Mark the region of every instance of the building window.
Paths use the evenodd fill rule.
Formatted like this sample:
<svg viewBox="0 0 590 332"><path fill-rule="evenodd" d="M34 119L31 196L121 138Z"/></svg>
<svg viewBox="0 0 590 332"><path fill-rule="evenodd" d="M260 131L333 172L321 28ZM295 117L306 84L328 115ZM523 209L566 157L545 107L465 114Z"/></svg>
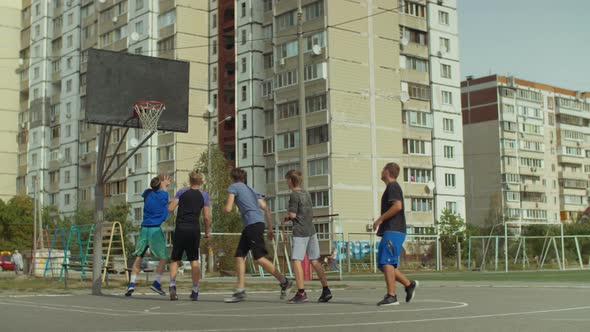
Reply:
<svg viewBox="0 0 590 332"><path fill-rule="evenodd" d="M261 87L262 85L262 90L261 92L263 97L271 95L272 91L272 81L268 80L270 81L266 81L262 82Z"/></svg>
<svg viewBox="0 0 590 332"><path fill-rule="evenodd" d="M404 38L409 42L414 43L425 46L428 45L428 40L427 33L422 31L403 26L400 26L400 34L402 39Z"/></svg>
<svg viewBox="0 0 590 332"><path fill-rule="evenodd" d="M246 44L247 40L247 32L244 28L242 31L241 29L241 44L244 45Z"/></svg>
<svg viewBox="0 0 590 332"><path fill-rule="evenodd" d="M330 204L329 193L327 190L325 191L310 192L312 202L312 206L315 208L322 207L329 207Z"/></svg>
<svg viewBox="0 0 590 332"><path fill-rule="evenodd" d="M65 194L64 197L64 204L67 206L71 205L70 204L70 194Z"/></svg>
<svg viewBox="0 0 590 332"><path fill-rule="evenodd" d="M212 42L211 47L211 51L212 55L216 55L217 53L217 39L213 39Z"/></svg>
<svg viewBox="0 0 590 332"><path fill-rule="evenodd" d="M426 147L430 145L430 143L422 140L408 139L404 139L403 142L403 153L405 154L424 155L428 155Z"/></svg>
<svg viewBox="0 0 590 332"><path fill-rule="evenodd" d="M65 184L69 184L71 180L71 172L66 170L64 173L64 182Z"/></svg>
<svg viewBox="0 0 590 332"><path fill-rule="evenodd" d="M433 128L432 119L432 114L424 112L412 111L402 111L402 123L415 127L428 128Z"/></svg>
<svg viewBox="0 0 590 332"><path fill-rule="evenodd" d="M273 125L274 123L274 110L265 110L264 115L265 113L265 125Z"/></svg>
<svg viewBox="0 0 590 332"><path fill-rule="evenodd" d="M423 100L427 101L430 100L430 87L427 85L423 85L411 83L408 83L408 91L410 98L414 99Z"/></svg>
<svg viewBox="0 0 590 332"><path fill-rule="evenodd" d="M445 173L445 186L453 188L456 187L456 175L447 173L446 175Z"/></svg>
<svg viewBox="0 0 590 332"><path fill-rule="evenodd" d="M137 0L135 1L136 5L136 10L138 10L143 9L144 5L144 0Z"/></svg>
<svg viewBox="0 0 590 332"><path fill-rule="evenodd" d="M447 118L443 118L443 131L449 133L453 133L454 131L454 120L452 119Z"/></svg>
<svg viewBox="0 0 590 332"><path fill-rule="evenodd" d="M439 18L439 24L444 25L449 25L449 13L447 12L441 11L440 10L438 14Z"/></svg>
<svg viewBox="0 0 590 332"><path fill-rule="evenodd" d="M411 201L411 208L413 212L428 212L432 211L432 199L424 198L412 198Z"/></svg>
<svg viewBox="0 0 590 332"><path fill-rule="evenodd" d="M419 72L428 72L428 61L424 59L407 56L400 56L400 60L402 61L402 68L411 70L415 70Z"/></svg>
<svg viewBox="0 0 590 332"><path fill-rule="evenodd" d="M141 47L137 47L139 48L135 48L134 53L137 54L141 55L143 52L143 48Z"/></svg>
<svg viewBox="0 0 590 332"><path fill-rule="evenodd" d="M399 4L403 6L403 12L404 14L424 18L426 17L426 8L425 6L409 0L401 0Z"/></svg>
<svg viewBox="0 0 590 332"><path fill-rule="evenodd" d="M451 65L441 64L441 77L450 79L451 77L452 79L451 69Z"/></svg>
<svg viewBox="0 0 590 332"><path fill-rule="evenodd" d="M273 138L263 139L263 154L266 155L273 154L274 152L274 142Z"/></svg>
<svg viewBox="0 0 590 332"><path fill-rule="evenodd" d="M450 51L450 39L442 37L440 37L440 48L441 52L449 53Z"/></svg>
<svg viewBox="0 0 590 332"><path fill-rule="evenodd" d="M243 2L241 4L241 16L243 19L246 15L246 4L247 3Z"/></svg>
<svg viewBox="0 0 590 332"><path fill-rule="evenodd" d="M455 202L447 201L445 205L447 210L451 212L453 214L457 214L457 202Z"/></svg>
<svg viewBox="0 0 590 332"><path fill-rule="evenodd" d="M327 109L327 105L326 94L322 94L320 95L314 96L306 98L306 113L311 113L325 110Z"/></svg>
<svg viewBox="0 0 590 332"><path fill-rule="evenodd" d="M212 69L211 75L212 79L212 82L217 82L217 68L215 65Z"/></svg>
<svg viewBox="0 0 590 332"><path fill-rule="evenodd" d="M71 92L72 90L72 80L68 80L67 82L66 80L66 92Z"/></svg>
<svg viewBox="0 0 590 332"><path fill-rule="evenodd" d="M246 73L247 69L247 60L245 57L241 59L241 71L242 73Z"/></svg>
<svg viewBox="0 0 590 332"><path fill-rule="evenodd" d="M306 6L303 9L303 20L306 21L314 19L323 15L323 11L324 7L323 0L321 0Z"/></svg>
<svg viewBox="0 0 590 332"><path fill-rule="evenodd" d="M242 130L246 130L247 128L247 114L242 114Z"/></svg>
<svg viewBox="0 0 590 332"><path fill-rule="evenodd" d="M452 146L444 146L444 158L447 159L451 160L455 158L454 155L455 157L454 151L454 147Z"/></svg>
<svg viewBox="0 0 590 332"><path fill-rule="evenodd" d="M414 183L427 183L431 181L432 181L432 170L428 169L405 168L404 169L404 180L405 182Z"/></svg>
<svg viewBox="0 0 590 332"><path fill-rule="evenodd" d="M268 69L273 67L273 53L263 54L263 65L264 69Z"/></svg>
<svg viewBox="0 0 590 332"><path fill-rule="evenodd" d="M241 101L243 102L247 101L247 88L245 85L241 87Z"/></svg>
<svg viewBox="0 0 590 332"><path fill-rule="evenodd" d="M275 182L275 169L273 168L269 168L265 169L265 180L266 184L270 184Z"/></svg>
<svg viewBox="0 0 590 332"><path fill-rule="evenodd" d="M452 93L449 91L444 91L443 89L442 94L442 103L446 105L451 105L453 104L452 97Z"/></svg>
<svg viewBox="0 0 590 332"><path fill-rule="evenodd" d="M71 125L66 125L65 137L71 137Z"/></svg>
<svg viewBox="0 0 590 332"><path fill-rule="evenodd" d="M173 8L173 10L167 12L163 14L158 17L158 28L161 29L165 27L169 26L175 23L176 21L176 12Z"/></svg>
<svg viewBox="0 0 590 332"><path fill-rule="evenodd" d="M72 25L73 23L73 13L69 13L71 14L68 14L67 19L67 25Z"/></svg>
<svg viewBox="0 0 590 332"><path fill-rule="evenodd" d="M307 145L311 145L323 143L329 141L328 125L323 125L316 127L307 129Z"/></svg>
<svg viewBox="0 0 590 332"><path fill-rule="evenodd" d="M141 222L143 219L143 208L134 208L134 220L137 222Z"/></svg>
<svg viewBox="0 0 590 332"><path fill-rule="evenodd" d="M242 143L242 159L246 159L247 157L247 143Z"/></svg>
<svg viewBox="0 0 590 332"><path fill-rule="evenodd" d="M172 37L168 38L165 39L159 42L158 43L158 52L162 53L163 52L173 51L175 47L175 39L173 35Z"/></svg>
<svg viewBox="0 0 590 332"><path fill-rule="evenodd" d="M34 79L38 79L40 75L40 72L39 67L35 67L34 70Z"/></svg>
<svg viewBox="0 0 590 332"><path fill-rule="evenodd" d="M308 176L316 176L325 175L329 174L328 158L322 158L324 159L319 159L308 161Z"/></svg>
<svg viewBox="0 0 590 332"><path fill-rule="evenodd" d="M217 14L213 13L215 14L212 14L211 22L211 26L213 29L217 28Z"/></svg>
<svg viewBox="0 0 590 332"><path fill-rule="evenodd" d="M514 106L510 104L502 104L502 109L505 113L509 113L513 114L514 112Z"/></svg>
<svg viewBox="0 0 590 332"><path fill-rule="evenodd" d="M297 131L293 131L284 133L277 135L277 145L276 147L278 151L282 150L291 149L295 148L299 146L299 132Z"/></svg>
<svg viewBox="0 0 590 332"><path fill-rule="evenodd" d="M289 12L288 12L281 15L277 17L278 26L279 30L283 30L291 27L295 25L295 21L296 11L294 10Z"/></svg>
<svg viewBox="0 0 590 332"><path fill-rule="evenodd" d="M139 21L135 23L135 31L140 35L144 33L144 28L143 21Z"/></svg>

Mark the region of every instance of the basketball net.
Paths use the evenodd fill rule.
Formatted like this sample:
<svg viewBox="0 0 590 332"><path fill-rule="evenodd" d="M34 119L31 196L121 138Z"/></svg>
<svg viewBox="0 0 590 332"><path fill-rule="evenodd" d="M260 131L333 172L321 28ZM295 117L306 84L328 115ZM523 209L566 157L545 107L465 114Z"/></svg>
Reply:
<svg viewBox="0 0 590 332"><path fill-rule="evenodd" d="M140 122L141 126L145 131L152 132L157 132L159 119L164 110L166 109L164 103L157 101L140 101L135 103L134 104L134 113L138 118Z"/></svg>

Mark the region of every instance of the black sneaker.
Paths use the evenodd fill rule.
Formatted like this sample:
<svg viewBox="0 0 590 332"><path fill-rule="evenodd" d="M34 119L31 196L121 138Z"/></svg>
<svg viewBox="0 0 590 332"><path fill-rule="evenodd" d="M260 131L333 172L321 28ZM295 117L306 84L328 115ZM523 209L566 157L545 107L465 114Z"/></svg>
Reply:
<svg viewBox="0 0 590 332"><path fill-rule="evenodd" d="M280 299L285 299L288 295L289 292L293 286L293 281L288 279L286 279L285 283L280 285L281 289L281 292Z"/></svg>
<svg viewBox="0 0 590 332"><path fill-rule="evenodd" d="M194 291L192 291L190 297L191 300L194 301L198 301L199 293Z"/></svg>
<svg viewBox="0 0 590 332"><path fill-rule="evenodd" d="M419 282L417 281L412 281L410 286L406 287L405 286L406 296L405 300L407 304L408 303L415 297L415 291L419 284Z"/></svg>
<svg viewBox="0 0 590 332"><path fill-rule="evenodd" d="M287 302L290 304L301 304L309 301L306 293L305 292L303 293L297 292L295 296Z"/></svg>
<svg viewBox="0 0 590 332"><path fill-rule="evenodd" d="M399 303L397 299L397 296L392 296L388 294L388 295L385 296L384 299L377 303L377 306L386 306L399 305Z"/></svg>
<svg viewBox="0 0 590 332"><path fill-rule="evenodd" d="M177 301L178 299L178 297L176 291L176 286L171 286L169 289L170 296L170 300L173 301Z"/></svg>
<svg viewBox="0 0 590 332"><path fill-rule="evenodd" d="M324 303L329 302L332 298L333 297L331 291L328 289L324 289L326 290L322 290L322 293L319 299L318 298L318 302L322 302Z"/></svg>
<svg viewBox="0 0 590 332"><path fill-rule="evenodd" d="M241 290L243 291L237 291L233 293L232 297L224 299L224 302L229 303L235 303L243 301L246 299L246 294L245 290Z"/></svg>

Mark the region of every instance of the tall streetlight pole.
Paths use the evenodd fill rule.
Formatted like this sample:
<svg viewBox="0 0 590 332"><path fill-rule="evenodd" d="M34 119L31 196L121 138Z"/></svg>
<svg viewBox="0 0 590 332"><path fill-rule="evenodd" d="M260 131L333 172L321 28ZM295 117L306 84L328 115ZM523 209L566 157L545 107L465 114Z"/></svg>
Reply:
<svg viewBox="0 0 590 332"><path fill-rule="evenodd" d="M299 150L300 170L302 175L303 183L302 187L307 189L307 177L308 173L307 156L307 136L305 92L305 72L303 36L303 13L301 0L298 0L298 12L297 16L298 24L298 81L299 103Z"/></svg>

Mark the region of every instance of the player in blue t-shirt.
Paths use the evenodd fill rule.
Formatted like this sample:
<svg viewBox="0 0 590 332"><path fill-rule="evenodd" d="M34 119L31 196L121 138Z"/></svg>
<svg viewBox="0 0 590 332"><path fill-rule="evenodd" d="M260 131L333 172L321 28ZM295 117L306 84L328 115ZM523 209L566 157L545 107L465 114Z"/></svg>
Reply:
<svg viewBox="0 0 590 332"><path fill-rule="evenodd" d="M165 236L160 226L168 218L168 206L169 196L166 190L171 182L169 176L161 175L152 179L150 183L150 188L145 190L142 196L144 198L143 219L138 241L136 243L136 249L133 255L136 257L133 265L127 290L125 296L131 296L135 289L135 283L142 259L147 252L148 248L155 257L159 259L159 263L156 269L155 279L150 289L161 295L166 295L161 286L161 278L167 258Z"/></svg>
<svg viewBox="0 0 590 332"><path fill-rule="evenodd" d="M225 300L230 303L244 301L246 298L244 277L245 273L245 259L250 251L256 263L262 266L265 271L271 274L280 282L281 290L281 299L286 298L288 291L293 287L293 282L281 274L269 260L265 257L268 253L266 249L264 240L265 220L268 228L267 232L269 240L273 240L273 233L272 222L270 212L262 196L256 192L252 188L245 184L246 178L246 172L241 169L237 168L231 171L232 183L227 190L228 194L224 213L231 213L234 207L234 203L237 205L242 217L244 228L235 254L236 260L237 288L232 297Z"/></svg>

